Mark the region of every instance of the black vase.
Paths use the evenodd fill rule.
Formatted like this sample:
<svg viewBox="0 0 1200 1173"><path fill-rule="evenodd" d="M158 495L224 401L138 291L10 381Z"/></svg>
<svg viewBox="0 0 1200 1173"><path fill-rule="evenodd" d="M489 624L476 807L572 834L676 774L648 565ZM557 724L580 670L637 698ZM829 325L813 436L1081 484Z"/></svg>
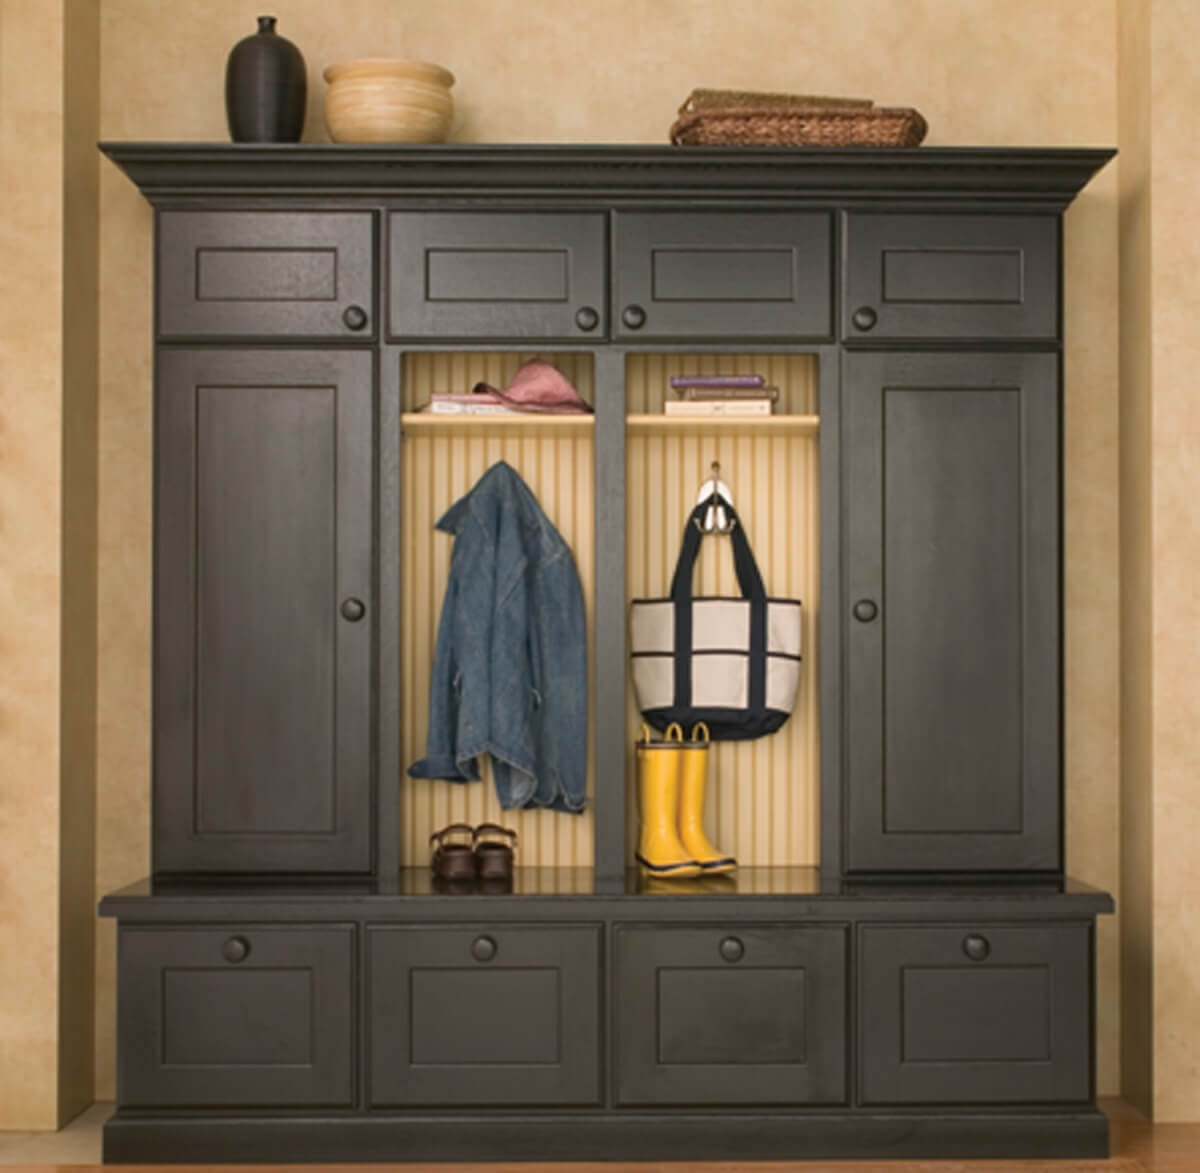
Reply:
<svg viewBox="0 0 1200 1173"><path fill-rule="evenodd" d="M306 106L306 66L300 51L291 42L275 33L276 17L259 16L259 33L244 38L234 46L227 61L225 97L229 130L233 142L298 142L301 136Z"/></svg>

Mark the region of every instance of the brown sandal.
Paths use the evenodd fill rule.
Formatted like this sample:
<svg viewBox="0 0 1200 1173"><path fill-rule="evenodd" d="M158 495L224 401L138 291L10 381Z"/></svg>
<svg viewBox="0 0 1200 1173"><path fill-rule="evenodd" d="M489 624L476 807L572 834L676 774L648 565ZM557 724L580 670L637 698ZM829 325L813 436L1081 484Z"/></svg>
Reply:
<svg viewBox="0 0 1200 1173"><path fill-rule="evenodd" d="M448 880L474 878L476 870L473 848L475 832L470 825L463 823L453 823L430 835L430 844L433 849L431 860L431 868L435 876ZM466 842L449 842L453 837L461 837Z"/></svg>
<svg viewBox="0 0 1200 1173"><path fill-rule="evenodd" d="M514 852L519 841L516 831L491 823L482 823L474 830L472 844L476 873L481 879L494 880L510 880L513 874Z"/></svg>

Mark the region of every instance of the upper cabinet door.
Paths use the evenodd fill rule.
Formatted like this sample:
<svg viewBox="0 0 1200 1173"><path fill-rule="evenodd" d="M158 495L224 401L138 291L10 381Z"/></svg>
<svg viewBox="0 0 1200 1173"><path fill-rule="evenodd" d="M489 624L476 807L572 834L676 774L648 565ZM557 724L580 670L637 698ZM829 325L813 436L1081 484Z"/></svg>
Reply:
<svg viewBox="0 0 1200 1173"><path fill-rule="evenodd" d="M842 336L846 341L865 338L1048 339L1058 336L1059 219L1052 215L1027 216L848 213L845 219L846 262L844 271Z"/></svg>
<svg viewBox="0 0 1200 1173"><path fill-rule="evenodd" d="M468 339L491 340L550 339L580 341L606 336L606 216L602 213L546 212L395 212L389 216L388 334L393 339Z"/></svg>
<svg viewBox="0 0 1200 1173"><path fill-rule="evenodd" d="M824 339L832 334L831 216L825 213L705 211L695 212L617 212L615 219L614 335L621 338Z"/></svg>
<svg viewBox="0 0 1200 1173"><path fill-rule="evenodd" d="M850 871L1050 870L1060 867L1060 573L1057 356L1049 354L941 354L851 353L844 360L843 407L845 607L847 862Z"/></svg>
<svg viewBox="0 0 1200 1173"><path fill-rule="evenodd" d="M326 350L165 350L160 353L156 399L154 725L155 869L160 872L368 872L371 865L371 742L373 435L373 359L368 351Z"/></svg>
<svg viewBox="0 0 1200 1173"><path fill-rule="evenodd" d="M349 340L373 337L375 330L374 294L373 213L247 211L215 212L166 211L159 215L158 331L162 338L233 338L298 337Z"/></svg>

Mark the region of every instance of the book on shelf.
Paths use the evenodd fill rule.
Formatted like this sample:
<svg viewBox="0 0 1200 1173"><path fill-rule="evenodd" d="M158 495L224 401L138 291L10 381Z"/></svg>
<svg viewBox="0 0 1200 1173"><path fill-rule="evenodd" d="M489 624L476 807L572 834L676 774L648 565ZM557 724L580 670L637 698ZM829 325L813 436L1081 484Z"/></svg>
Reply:
<svg viewBox="0 0 1200 1173"><path fill-rule="evenodd" d="M670 386L677 390L690 387L738 388L751 388L764 386L766 382L764 375L755 373L741 374L709 375L693 374L683 374L670 377Z"/></svg>
<svg viewBox="0 0 1200 1173"><path fill-rule="evenodd" d="M779 387L765 386L750 388L724 388L691 386L676 389L676 395L681 399L691 401L718 400L767 399L773 402L779 401Z"/></svg>
<svg viewBox="0 0 1200 1173"><path fill-rule="evenodd" d="M684 400L669 400L664 405L664 414L669 416L698 418L711 417L759 417L772 415L773 402L769 397L755 398Z"/></svg>
<svg viewBox="0 0 1200 1173"><path fill-rule="evenodd" d="M424 414L461 415L509 415L522 414L503 401L499 396L487 393L468 393L434 392L431 396L429 403L418 410Z"/></svg>

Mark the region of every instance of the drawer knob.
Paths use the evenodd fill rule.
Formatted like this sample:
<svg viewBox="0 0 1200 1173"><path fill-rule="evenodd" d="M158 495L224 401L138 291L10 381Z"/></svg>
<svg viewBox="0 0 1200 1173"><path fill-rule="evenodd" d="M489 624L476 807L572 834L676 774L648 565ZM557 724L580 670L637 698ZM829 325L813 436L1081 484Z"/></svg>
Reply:
<svg viewBox="0 0 1200 1173"><path fill-rule="evenodd" d="M742 941L734 936L723 938L719 945L719 953L724 960L731 963L739 961L743 956L745 951Z"/></svg>
<svg viewBox="0 0 1200 1173"><path fill-rule="evenodd" d="M639 329L646 323L646 312L640 305L632 304L625 307L622 312L622 320L625 326L631 329Z"/></svg>
<svg viewBox="0 0 1200 1173"><path fill-rule="evenodd" d="M497 952L496 942L491 937L484 935L475 939L471 947L472 956L478 961L487 962L493 959Z"/></svg>
<svg viewBox="0 0 1200 1173"><path fill-rule="evenodd" d="M853 615L859 622L868 623L874 620L878 614L878 606L873 600L865 599L856 602L853 607Z"/></svg>
<svg viewBox="0 0 1200 1173"><path fill-rule="evenodd" d="M344 600L340 609L342 615L347 621L354 622L358 622L364 617L366 609L364 603L358 598L351 597Z"/></svg>
<svg viewBox="0 0 1200 1173"><path fill-rule="evenodd" d="M600 318L596 309L590 306L583 306L575 313L575 321L578 328L584 331L592 331L598 326Z"/></svg>
<svg viewBox="0 0 1200 1173"><path fill-rule="evenodd" d="M985 936L978 934L968 934L964 939L962 945L964 954L973 961L983 961L990 955L990 944Z"/></svg>
<svg viewBox="0 0 1200 1173"><path fill-rule="evenodd" d="M368 315L364 308L355 304L346 307L342 315L343 321L348 328L355 331L361 330L367 325Z"/></svg>
<svg viewBox="0 0 1200 1173"><path fill-rule="evenodd" d="M877 322L877 314L870 306L863 306L858 308L853 313L851 319L853 324L858 330L865 331L871 330Z"/></svg>
<svg viewBox="0 0 1200 1173"><path fill-rule="evenodd" d="M250 952L250 944L244 937L234 936L226 940L222 947L222 954L229 963L239 963L245 960Z"/></svg>

